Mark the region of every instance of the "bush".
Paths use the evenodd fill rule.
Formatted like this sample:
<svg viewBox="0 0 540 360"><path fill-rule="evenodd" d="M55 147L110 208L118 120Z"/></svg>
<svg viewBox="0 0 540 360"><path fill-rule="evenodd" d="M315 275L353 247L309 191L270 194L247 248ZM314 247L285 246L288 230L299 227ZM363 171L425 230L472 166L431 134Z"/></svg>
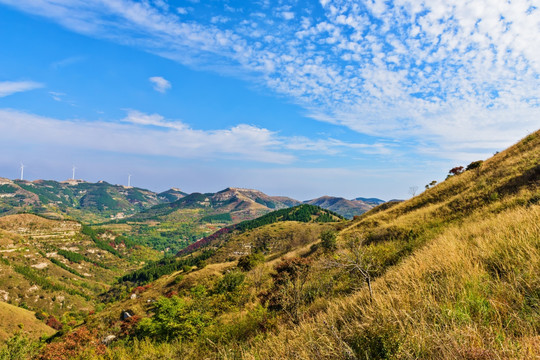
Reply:
<svg viewBox="0 0 540 360"><path fill-rule="evenodd" d="M229 271L218 281L215 287L215 293L222 294L235 292L245 280L245 276L243 273L236 271Z"/></svg>
<svg viewBox="0 0 540 360"><path fill-rule="evenodd" d="M449 170L449 174L452 175L458 175L464 172L464 167L462 166L457 166L459 167L455 167Z"/></svg>
<svg viewBox="0 0 540 360"><path fill-rule="evenodd" d="M61 330L62 330L63 326L61 322L52 315L50 315L46 322L46 325L58 331Z"/></svg>
<svg viewBox="0 0 540 360"><path fill-rule="evenodd" d="M321 244L323 248L326 252L330 252L336 250L337 248L337 239L336 241L337 236L336 232L333 230L326 230L321 233L320 238L321 236Z"/></svg>
<svg viewBox="0 0 540 360"><path fill-rule="evenodd" d="M44 320L48 318L47 314L45 312L41 311L37 311L35 314L35 317L39 320Z"/></svg>
<svg viewBox="0 0 540 360"><path fill-rule="evenodd" d="M237 266L244 271L249 271L256 267L258 265L262 263L264 263L265 259L264 255L260 252L256 252L249 255L244 256L239 259L238 262Z"/></svg>
<svg viewBox="0 0 540 360"><path fill-rule="evenodd" d="M466 170L470 170L478 168L483 164L483 161L481 160L477 161L475 161L470 163L466 168Z"/></svg>
<svg viewBox="0 0 540 360"><path fill-rule="evenodd" d="M44 360L67 360L79 358L94 358L90 355L103 355L105 352L105 347L99 340L95 331L91 332L84 326L77 329L77 330L62 337L62 341L51 343L44 348L39 359Z"/></svg>
<svg viewBox="0 0 540 360"><path fill-rule="evenodd" d="M186 339L191 339L200 334L203 329L210 324L212 318L207 314L203 313L185 301L176 296L169 298L162 298L157 301L154 306L154 315L150 318L144 318L139 323L137 334L142 337L150 337L160 341L167 341L175 338Z"/></svg>
<svg viewBox="0 0 540 360"><path fill-rule="evenodd" d="M17 360L34 358L39 348L39 342L34 342L27 337L21 333L17 333L7 340L4 345L0 347L0 359L5 360Z"/></svg>
<svg viewBox="0 0 540 360"><path fill-rule="evenodd" d="M267 293L263 295L265 301L268 305L269 310L283 311L289 316L293 323L298 324L300 317L300 307L308 302L308 297L305 287L311 266L311 260L298 257L284 260L275 266L276 273L272 274L273 282L273 287Z"/></svg>

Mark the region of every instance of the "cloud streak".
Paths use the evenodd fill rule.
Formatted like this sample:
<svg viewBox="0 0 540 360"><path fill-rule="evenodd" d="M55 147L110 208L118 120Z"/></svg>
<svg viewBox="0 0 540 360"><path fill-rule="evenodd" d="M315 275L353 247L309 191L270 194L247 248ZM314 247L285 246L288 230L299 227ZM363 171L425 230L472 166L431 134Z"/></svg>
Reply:
<svg viewBox="0 0 540 360"><path fill-rule="evenodd" d="M229 160L276 164L290 164L296 162L301 154L337 154L354 149L360 152L385 151L383 145L378 144L372 145L356 144L329 140L281 137L276 133L267 129L245 124L240 124L230 128L204 131L192 128L179 120L168 120L158 114L148 114L133 110L128 111L126 117L116 122L69 120L62 120L45 117L9 109L0 109L0 132L5 143L10 139L17 139L18 144L25 143L34 145L39 144L55 147L96 150L115 153L171 157L184 159Z"/></svg>
<svg viewBox="0 0 540 360"><path fill-rule="evenodd" d="M44 87L44 85L40 83L32 81L4 81L0 83L0 97L5 97L19 92L23 92L32 90Z"/></svg>

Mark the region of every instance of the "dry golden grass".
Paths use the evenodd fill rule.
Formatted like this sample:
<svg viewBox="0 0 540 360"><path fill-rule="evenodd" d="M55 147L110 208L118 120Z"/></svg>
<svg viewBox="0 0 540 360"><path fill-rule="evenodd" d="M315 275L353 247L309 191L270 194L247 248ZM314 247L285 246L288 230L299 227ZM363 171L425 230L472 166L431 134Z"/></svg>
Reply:
<svg viewBox="0 0 540 360"><path fill-rule="evenodd" d="M73 230L79 230L81 226L80 224L74 221L63 221L53 220L31 214L18 214L14 215L8 215L0 218L0 228L8 231L17 232L27 232L34 229L38 229L43 231L48 230L64 231Z"/></svg>
<svg viewBox="0 0 540 360"><path fill-rule="evenodd" d="M277 334L255 344L241 356L247 359L269 359L284 358L307 359L365 358L440 359L532 359L540 353L540 315L538 305L540 297L540 206L516 209L480 222L472 221L450 228L430 243L374 283L375 301L371 302L366 291L338 301L314 319L294 328L282 327Z"/></svg>
<svg viewBox="0 0 540 360"><path fill-rule="evenodd" d="M50 336L56 332L55 330L46 325L35 317L33 312L5 303L0 301L0 343L16 333L20 331L32 338L38 338L44 335Z"/></svg>

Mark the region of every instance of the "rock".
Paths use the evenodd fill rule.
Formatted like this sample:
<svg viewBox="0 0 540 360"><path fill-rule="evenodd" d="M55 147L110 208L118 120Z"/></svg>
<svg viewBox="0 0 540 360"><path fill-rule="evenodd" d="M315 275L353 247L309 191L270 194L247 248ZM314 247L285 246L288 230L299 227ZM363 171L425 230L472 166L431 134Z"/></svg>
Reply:
<svg viewBox="0 0 540 360"><path fill-rule="evenodd" d="M121 316L121 320L123 320L124 321L133 316L134 315L127 311L122 311Z"/></svg>
<svg viewBox="0 0 540 360"><path fill-rule="evenodd" d="M106 336L101 340L102 344L107 345L109 345L115 338L116 340L116 336L111 334Z"/></svg>

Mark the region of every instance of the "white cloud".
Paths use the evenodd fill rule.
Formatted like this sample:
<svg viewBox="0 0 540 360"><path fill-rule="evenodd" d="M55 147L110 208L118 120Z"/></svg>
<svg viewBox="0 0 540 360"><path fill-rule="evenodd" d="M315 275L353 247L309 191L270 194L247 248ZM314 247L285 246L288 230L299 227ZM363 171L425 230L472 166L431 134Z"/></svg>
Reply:
<svg viewBox="0 0 540 360"><path fill-rule="evenodd" d="M155 90L161 93L166 93L171 87L171 83L167 80L162 77L156 76L152 77L150 77L149 80L153 85L154 90Z"/></svg>
<svg viewBox="0 0 540 360"><path fill-rule="evenodd" d="M290 11L285 11L281 13L281 14L285 20L290 20L294 19L295 15L295 13Z"/></svg>
<svg viewBox="0 0 540 360"><path fill-rule="evenodd" d="M4 143L10 139L15 139L32 144L42 144L52 147L68 147L74 149L89 149L126 154L151 155L191 159L232 159L265 163L286 164L296 162L299 156L306 153L318 155L338 154L345 150L352 150L361 152L381 151L381 144L372 145L354 144L331 140L282 137L267 129L245 124L240 124L226 129L206 130L197 130L178 120L169 120L158 114L148 114L129 109L126 117L117 122L86 121L76 120L60 120L8 109L0 109L0 136Z"/></svg>
<svg viewBox="0 0 540 360"><path fill-rule="evenodd" d="M0 97L8 96L18 92L23 92L32 90L44 87L43 84L31 81L5 81L0 83Z"/></svg>
<svg viewBox="0 0 540 360"><path fill-rule="evenodd" d="M207 68L236 76L249 75L249 80L257 79L275 92L286 95L305 108L315 119L345 126L361 133L394 138L416 138L436 144L440 150L456 147L455 152L466 152L470 143L481 143L483 148L495 145L489 139L495 136L498 144L507 144L537 128L540 109L540 41L540 10L533 0L436 0L425 2L410 0L380 1L320 0L325 15L316 19L302 13L302 21L285 21L283 12L291 12L293 1L284 1L282 8L263 17L252 16L249 21L239 15L222 28L219 22L203 21L181 21L176 13L164 10L149 3L120 0L85 2L74 0L53 1L39 0L0 0L4 3L28 12L48 17L75 31L139 47L190 66Z"/></svg>

